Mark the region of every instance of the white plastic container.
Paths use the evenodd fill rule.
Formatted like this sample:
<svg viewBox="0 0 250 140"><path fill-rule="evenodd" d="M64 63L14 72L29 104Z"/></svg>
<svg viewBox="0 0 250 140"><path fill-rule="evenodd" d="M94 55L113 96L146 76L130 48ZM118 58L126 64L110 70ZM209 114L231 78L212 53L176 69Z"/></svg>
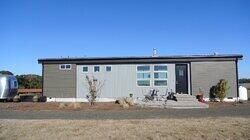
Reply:
<svg viewBox="0 0 250 140"><path fill-rule="evenodd" d="M247 89L245 87L241 86L239 88L239 100L243 100L242 101L248 100L247 93Z"/></svg>

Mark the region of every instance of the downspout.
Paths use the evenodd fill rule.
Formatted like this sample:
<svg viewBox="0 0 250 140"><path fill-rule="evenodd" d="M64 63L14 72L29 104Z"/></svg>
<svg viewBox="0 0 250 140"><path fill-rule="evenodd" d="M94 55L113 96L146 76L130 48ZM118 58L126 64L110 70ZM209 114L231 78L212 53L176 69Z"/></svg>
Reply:
<svg viewBox="0 0 250 140"><path fill-rule="evenodd" d="M42 96L44 96L44 92L43 94L44 88L44 64L42 64Z"/></svg>
<svg viewBox="0 0 250 140"><path fill-rule="evenodd" d="M189 62L189 82L190 82L189 86L190 90L188 91L190 91L190 95L194 95L192 93L192 75L191 62Z"/></svg>
<svg viewBox="0 0 250 140"><path fill-rule="evenodd" d="M239 85L238 72L238 59L237 57L235 62L236 68L236 78L237 92L237 98L239 98Z"/></svg>

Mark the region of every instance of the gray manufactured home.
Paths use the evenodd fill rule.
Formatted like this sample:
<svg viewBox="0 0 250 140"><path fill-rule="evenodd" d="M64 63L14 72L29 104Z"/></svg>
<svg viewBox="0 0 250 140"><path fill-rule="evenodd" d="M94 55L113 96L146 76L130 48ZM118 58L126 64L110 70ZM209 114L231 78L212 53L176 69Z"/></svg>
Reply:
<svg viewBox="0 0 250 140"><path fill-rule="evenodd" d="M150 89L158 89L160 94L164 94L169 91L185 94L196 95L201 90L204 94L205 98L209 98L209 92L211 87L217 84L220 79L224 79L228 80L230 87L227 97L229 99L233 99L238 97L238 60L242 60L242 55L193 55L189 56L165 56L143 57L115 57L93 58L83 57L85 58L57 58L39 59L38 63L42 64L43 88L43 94L48 97L65 99L70 98L78 99L85 98L88 93L88 88L86 79L86 75L93 76L104 83L101 92L100 98L105 98L114 99L127 96L132 93L134 98L141 97L148 93Z"/></svg>

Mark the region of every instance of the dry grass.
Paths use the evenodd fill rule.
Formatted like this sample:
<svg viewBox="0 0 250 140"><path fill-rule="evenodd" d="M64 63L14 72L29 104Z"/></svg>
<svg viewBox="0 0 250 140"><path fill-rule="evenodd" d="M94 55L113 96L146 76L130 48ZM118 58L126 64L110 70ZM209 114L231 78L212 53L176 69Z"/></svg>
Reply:
<svg viewBox="0 0 250 140"><path fill-rule="evenodd" d="M24 139L22 140L31 139L250 139L250 118L227 118L213 118L191 119L160 119L138 120L100 120L96 121L92 120L0 120L0 139Z"/></svg>

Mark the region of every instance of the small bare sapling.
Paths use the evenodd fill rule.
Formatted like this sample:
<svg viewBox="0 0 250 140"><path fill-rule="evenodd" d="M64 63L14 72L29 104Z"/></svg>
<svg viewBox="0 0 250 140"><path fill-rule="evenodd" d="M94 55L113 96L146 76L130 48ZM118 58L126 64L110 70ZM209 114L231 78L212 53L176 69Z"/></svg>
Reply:
<svg viewBox="0 0 250 140"><path fill-rule="evenodd" d="M87 75L86 74L86 78L88 89L88 93L87 98L91 105L94 105L95 102L97 97L100 96L101 92L101 88L102 89L104 85L104 81L101 81L96 78L93 75L91 78Z"/></svg>

